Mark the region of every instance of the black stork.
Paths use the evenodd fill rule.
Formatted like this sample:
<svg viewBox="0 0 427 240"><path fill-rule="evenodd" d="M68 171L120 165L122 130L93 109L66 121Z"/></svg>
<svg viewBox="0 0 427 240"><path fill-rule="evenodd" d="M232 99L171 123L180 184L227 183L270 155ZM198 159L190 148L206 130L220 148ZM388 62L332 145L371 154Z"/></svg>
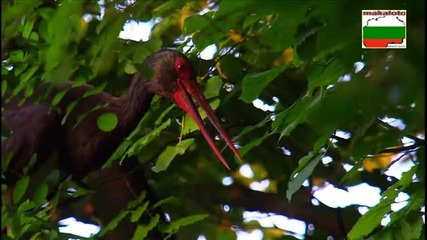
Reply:
<svg viewBox="0 0 427 240"><path fill-rule="evenodd" d="M193 98L207 114L208 118L240 161L241 156L212 110L196 81L195 69L188 58L183 54L175 50L164 49L147 58L144 63L151 71L150 78L146 77L141 73L136 73L133 78L128 93L120 97L115 97L105 92L101 92L83 97L86 93L90 92L93 86L87 85L72 87L73 82L69 82L64 85L40 84L35 94L27 99L22 104L22 95L10 98L7 93L2 99L3 111L2 125L10 130L10 135L2 144L2 161L9 159L10 163L7 169L5 182L11 186L21 177L24 168L29 162L33 155L37 153L37 162L33 169L41 169L46 159L50 159L54 151L64 171L78 181L86 177L90 173L95 173L95 177L116 175L121 177L103 184L96 189L93 197L96 209L102 216L98 215L104 222L108 222L126 206L127 202L135 198L142 191L150 190L143 173L139 170L129 170L129 164L133 169L136 164L129 162L127 167L115 165L110 169L97 170L106 161L121 142L137 125L140 120L148 110L154 94L158 94L174 102L194 119L207 142L223 165L229 170L229 166L211 138L197 110ZM100 130L97 125L97 120L100 115L109 112L114 113L118 119L118 124L113 130L108 132ZM121 221L122 228L117 227L106 239L130 238L132 231L136 227L129 221ZM60 101L54 106L50 104L55 95L63 90L65 93ZM113 194L116 188L122 189L120 194ZM155 234L148 239L162 239ZM71 113L68 108L74 104ZM116 208L111 212L111 205Z"/></svg>
<svg viewBox="0 0 427 240"><path fill-rule="evenodd" d="M70 83L57 88L50 92L48 99L53 97L57 92L65 89L66 93L59 103L54 107L44 104L38 104L34 103L36 96L30 98L22 105L18 104L19 97L6 102L2 100L5 110L2 122L3 126L9 129L11 134L7 140L2 143L2 159L6 158L7 152L12 154L9 176L12 180L18 178L22 169L26 165L33 154L37 153L38 158L47 158L54 147L59 149L59 155L62 163L76 179L82 178L95 169L99 168L105 162L120 143L135 127L144 114L148 111L153 94L158 94L174 102L194 119L211 148L225 167L230 168L205 127L193 100L194 99L207 114L208 119L217 130L239 160L243 159L225 131L208 103L196 81L195 69L188 58L183 54L175 50L165 49L157 52L146 59L144 63L151 71L151 79L146 79L142 73L135 73L127 95L119 97L114 97L108 93L102 92L83 98L84 93L93 88L90 84L72 88ZM101 131L97 125L97 119L102 113L111 112L117 116L118 123L115 129L109 132ZM72 111L64 119L67 108L71 103L77 103ZM39 91L46 89L46 85L41 85ZM98 106L103 106L99 110L92 111ZM81 120L82 115L86 116Z"/></svg>

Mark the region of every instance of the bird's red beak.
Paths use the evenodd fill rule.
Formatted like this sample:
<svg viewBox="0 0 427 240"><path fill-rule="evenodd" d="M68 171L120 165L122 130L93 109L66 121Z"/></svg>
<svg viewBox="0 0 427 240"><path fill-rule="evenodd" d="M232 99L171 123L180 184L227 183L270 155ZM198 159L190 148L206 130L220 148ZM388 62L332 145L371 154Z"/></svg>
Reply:
<svg viewBox="0 0 427 240"><path fill-rule="evenodd" d="M193 101L192 100L192 96L206 113L209 120L212 124L217 130L240 161L242 161L242 157L234 145L230 138L222 127L214 112L208 103L205 97L199 87L196 81L192 80L177 79L178 86L178 90L174 93L173 98L176 104L190 115L195 121L199 127L204 137L207 141L209 145L214 152L225 167L230 170L229 166L215 144L207 129L202 120Z"/></svg>

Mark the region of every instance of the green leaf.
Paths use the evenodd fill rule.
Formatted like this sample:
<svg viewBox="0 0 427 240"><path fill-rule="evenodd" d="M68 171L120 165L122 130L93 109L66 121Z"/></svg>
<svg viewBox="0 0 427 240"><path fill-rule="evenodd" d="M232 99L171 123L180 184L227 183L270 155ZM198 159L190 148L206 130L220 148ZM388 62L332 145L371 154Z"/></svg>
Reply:
<svg viewBox="0 0 427 240"><path fill-rule="evenodd" d="M111 112L108 112L101 115L97 118L97 122L98 128L105 132L109 132L113 130L114 130L118 123L118 118L116 114Z"/></svg>
<svg viewBox="0 0 427 240"><path fill-rule="evenodd" d="M210 22L210 19L203 15L193 15L185 19L183 30L183 34L190 34L195 32L208 26L209 26Z"/></svg>
<svg viewBox="0 0 427 240"><path fill-rule="evenodd" d="M226 33L225 32L221 32L216 29L210 27L197 32L193 34L193 36L192 40L197 49L203 49L212 44L212 43L216 43L221 41L226 35Z"/></svg>
<svg viewBox="0 0 427 240"><path fill-rule="evenodd" d="M40 206L46 203L47 200L46 200L48 193L48 188L47 184L43 183L44 184L39 185L36 190L34 196L34 201L36 205Z"/></svg>
<svg viewBox="0 0 427 240"><path fill-rule="evenodd" d="M142 192L141 192L137 199L135 199L129 202L127 206L128 209L132 209L141 204L146 197L146 192L144 191Z"/></svg>
<svg viewBox="0 0 427 240"><path fill-rule="evenodd" d="M337 82L339 78L340 77L347 73L349 73L344 64L340 61L336 59L329 63L328 63L326 67L322 73L320 75L314 74L309 75L308 79L309 81L308 87L309 91L313 91L316 87L321 86L326 86Z"/></svg>
<svg viewBox="0 0 427 240"><path fill-rule="evenodd" d="M173 1L168 1L157 7L152 11L153 16L158 16L168 12L173 12L177 10L178 10L184 6L186 2L183 0L175 0Z"/></svg>
<svg viewBox="0 0 427 240"><path fill-rule="evenodd" d="M119 214L112 219L105 227L103 227L99 234L100 237L104 236L106 232L110 231L116 228L121 221L126 217L129 212L128 210L122 210Z"/></svg>
<svg viewBox="0 0 427 240"><path fill-rule="evenodd" d="M280 140L284 136L288 135L301 123L305 121L313 109L317 107L321 101L324 95L324 93L321 89L317 94L312 96L310 95L306 95L298 99L292 106L281 112L277 116L275 120L272 124L273 132L280 132Z"/></svg>
<svg viewBox="0 0 427 240"><path fill-rule="evenodd" d="M133 143L122 157L122 159L126 156L131 156L135 155L145 146L152 141L158 137L163 130L167 128L171 124L171 120L169 119L163 123L152 131L144 136L134 143ZM120 154L119 152L116 154Z"/></svg>
<svg viewBox="0 0 427 240"><path fill-rule="evenodd" d="M255 147L259 146L269 135L268 133L265 133L263 136L252 140L244 146L239 149L239 153L243 156L245 156L247 152L254 148Z"/></svg>
<svg viewBox="0 0 427 240"><path fill-rule="evenodd" d="M29 70L25 71L25 72L22 76L20 80L23 83L25 83L33 77L33 76L39 68L39 66L35 65L37 66L32 66Z"/></svg>
<svg viewBox="0 0 427 240"><path fill-rule="evenodd" d="M179 202L179 198L172 196L170 197L169 197L165 199L163 199L154 204L150 209L154 209L162 205L171 203L175 203Z"/></svg>
<svg viewBox="0 0 427 240"><path fill-rule="evenodd" d="M63 90L57 93L52 100L51 104L52 106L56 106L62 99L65 95L67 93L68 89L64 89L66 90Z"/></svg>
<svg viewBox="0 0 427 240"><path fill-rule="evenodd" d="M140 64L149 56L155 52L159 50L159 49L162 45L162 41L160 38L152 37L151 37L147 42L139 43L135 50L133 57L133 61L138 64Z"/></svg>
<svg viewBox="0 0 427 240"><path fill-rule="evenodd" d="M308 5L293 1L277 1L276 6L269 4L272 11L270 12L279 12L276 19L273 20L271 24L262 36L258 37L261 44L268 46L273 50L281 50L285 49L289 47L295 43L295 35L297 31L298 25L302 22L306 21L307 16L306 14Z"/></svg>
<svg viewBox="0 0 427 240"><path fill-rule="evenodd" d="M155 126L157 127L163 123L163 120L168 114L175 106L176 105L171 105L166 109L165 109L157 119L155 122Z"/></svg>
<svg viewBox="0 0 427 240"><path fill-rule="evenodd" d="M382 198L380 203L369 209L369 211L359 219L348 234L348 238L351 240L354 239L358 239L362 238L370 233L380 224L383 217L391 211L391 206L400 191L395 188L391 187L382 194Z"/></svg>
<svg viewBox="0 0 427 240"><path fill-rule="evenodd" d="M207 80L207 83L204 89L204 94L207 100L208 99L218 96L221 89L222 89L223 83L221 79L217 77L214 77Z"/></svg>
<svg viewBox="0 0 427 240"><path fill-rule="evenodd" d="M22 213L35 208L35 206L34 202L29 200L30 199L27 199L19 205L18 210L19 213Z"/></svg>
<svg viewBox="0 0 427 240"><path fill-rule="evenodd" d="M181 227L185 226L201 221L209 216L209 214L197 214L199 215L194 215L182 218L169 223L166 227L162 228L162 232L172 234L178 231Z"/></svg>
<svg viewBox="0 0 427 240"><path fill-rule="evenodd" d="M168 146L159 156L156 161L156 163L155 167L153 171L157 173L161 171L163 171L167 169L173 159L179 154L179 155L183 155L187 149L194 142L194 138L190 138L183 141L179 143L175 146Z"/></svg>
<svg viewBox="0 0 427 240"><path fill-rule="evenodd" d="M29 38L35 22L35 17L32 17L28 19L25 24L24 27L22 34L22 37L27 39Z"/></svg>
<svg viewBox="0 0 427 240"><path fill-rule="evenodd" d="M126 61L124 69L125 73L129 74L133 74L137 72L137 70L135 66L132 62L128 61Z"/></svg>
<svg viewBox="0 0 427 240"><path fill-rule="evenodd" d="M15 188L13 192L13 203L16 204L21 200L25 193L28 187L30 179L29 176L25 176L23 177L17 181Z"/></svg>
<svg viewBox="0 0 427 240"><path fill-rule="evenodd" d="M148 207L149 203L147 200L143 205L132 211L131 212L130 221L133 222L137 222Z"/></svg>
<svg viewBox="0 0 427 240"><path fill-rule="evenodd" d="M246 102L246 103L250 103L257 98L258 98L263 89L273 80L287 68L287 65L284 65L284 66L277 68L272 69L264 72L252 74L245 76L243 80L242 87L242 93L240 97L240 99Z"/></svg>
<svg viewBox="0 0 427 240"><path fill-rule="evenodd" d="M21 50L15 50L17 51L12 51L9 57L9 61L12 63L23 62L24 60L24 52Z"/></svg>
<svg viewBox="0 0 427 240"><path fill-rule="evenodd" d="M424 223L419 211L413 211L408 214L407 214L406 218L399 221L399 223L401 231L399 231L401 235L401 239L420 239L420 237L423 227Z"/></svg>
<svg viewBox="0 0 427 240"><path fill-rule="evenodd" d="M54 169L56 170L53 170L49 173L48 173L46 177L45 182L46 183L51 186L54 186L58 184L60 179L60 173L59 169Z"/></svg>
<svg viewBox="0 0 427 240"><path fill-rule="evenodd" d="M151 218L149 223L146 225L138 225L133 237L132 238L132 239L139 240L144 240L148 234L148 232L155 228L158 223L159 223L160 219L160 215L158 213Z"/></svg>
<svg viewBox="0 0 427 240"><path fill-rule="evenodd" d="M82 97L82 98L86 98L93 95L103 91L107 84L107 82L103 82L101 85L94 87L84 92L83 96Z"/></svg>
<svg viewBox="0 0 427 240"><path fill-rule="evenodd" d="M314 156L313 152L311 152L307 155L303 157L299 160L299 165L297 169L291 174L291 178L288 184L288 188L286 194L288 201L290 201L294 193L299 190L305 180L309 177L310 177L313 172L314 169L318 164L324 155L325 155L326 151L321 149L317 154L314 158Z"/></svg>
<svg viewBox="0 0 427 240"><path fill-rule="evenodd" d="M78 100L76 100L72 102L67 105L65 116L63 117L61 121L61 125L64 125L68 118L68 117L70 114L74 109L78 103Z"/></svg>

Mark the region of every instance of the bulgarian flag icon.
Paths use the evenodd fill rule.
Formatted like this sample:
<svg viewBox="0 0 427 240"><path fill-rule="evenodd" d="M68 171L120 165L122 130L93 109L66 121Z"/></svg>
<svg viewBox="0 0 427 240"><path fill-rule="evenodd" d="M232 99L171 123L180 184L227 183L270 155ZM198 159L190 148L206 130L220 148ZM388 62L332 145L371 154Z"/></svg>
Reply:
<svg viewBox="0 0 427 240"><path fill-rule="evenodd" d="M395 16L379 16L368 19L365 23L362 30L362 36L364 48L385 48L389 47L389 44L402 44L406 39L406 24L402 20Z"/></svg>
<svg viewBox="0 0 427 240"><path fill-rule="evenodd" d="M373 48L386 48L390 44L401 44L406 37L406 27L370 27L368 26L363 28L363 42L366 47Z"/></svg>

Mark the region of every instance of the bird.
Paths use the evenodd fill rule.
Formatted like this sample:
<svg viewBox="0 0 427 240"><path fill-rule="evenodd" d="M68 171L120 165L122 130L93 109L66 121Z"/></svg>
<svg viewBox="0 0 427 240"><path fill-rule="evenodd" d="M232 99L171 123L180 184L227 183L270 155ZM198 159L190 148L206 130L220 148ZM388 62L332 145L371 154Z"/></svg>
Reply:
<svg viewBox="0 0 427 240"><path fill-rule="evenodd" d="M229 169L229 165L218 149L206 128L193 100L194 99L206 113L209 120L237 157L242 162L242 157L225 131L203 94L197 82L195 69L190 60L181 52L171 49L162 49L145 59L144 63L150 70L149 74L138 72L134 75L127 94L119 97L115 97L105 92L100 92L86 96L84 95L95 87L88 84L74 87L72 81L59 85L53 85L49 83L40 84L36 92L45 92L41 102L37 95L29 97L22 103L22 95L2 101L5 110L2 125L11 131L8 139L2 143L2 160L9 154L9 178L16 180L22 174L22 170L34 153L39 158L47 158L55 147L58 150L62 166L77 179L80 179L107 161L109 157L124 138L134 130L140 120L149 109L152 97L156 94L174 102L194 119L210 147L224 166ZM116 127L110 131L103 131L97 127L97 118L104 113L114 113L118 120ZM65 92L61 100L54 107L48 104L61 91ZM69 110L71 105L75 107Z"/></svg>
<svg viewBox="0 0 427 240"><path fill-rule="evenodd" d="M126 202L148 187L145 179L140 179L140 185L137 179L144 175L139 171L131 171L128 167L134 168L136 163L129 163L119 167L117 163L109 170L98 169L104 164L119 145L135 128L144 115L149 109L153 96L157 94L173 102L192 117L200 129L203 136L222 164L228 169L230 168L226 160L218 149L206 128L193 100L205 111L208 119L217 130L238 159L242 162L242 157L215 115L196 80L196 72L194 66L185 54L173 49L163 49L146 58L143 63L148 68L149 72L138 72L134 74L128 92L122 96L118 97L113 96L106 92L94 92L95 87L87 84L77 86L71 81L60 84L49 82L44 82L38 85L32 96L25 98L23 93L14 96L9 92L2 97L2 105L4 109L2 121L3 127L9 130L10 134L2 143L2 165L7 166L4 174L6 183L11 187L24 173L24 169L29 163L32 157L36 154L37 160L32 169L42 169L50 165L46 163L55 154L61 170L74 179L79 181L94 172L96 177L104 175L109 176L116 174L118 180L111 181L103 184L93 196L94 199L102 199L108 206L126 207ZM117 118L117 124L114 129L107 131L100 129L97 124L97 119L104 113L113 113ZM122 194L111 196L106 199L106 192L110 192L117 187L130 189L122 190ZM102 217L102 212L108 213L98 203ZM111 220L113 216L104 216L105 221ZM117 235L111 235L110 239L115 239ZM115 233L123 236L121 231ZM120 210L113 212L117 215ZM38 174L44 176L44 172Z"/></svg>

